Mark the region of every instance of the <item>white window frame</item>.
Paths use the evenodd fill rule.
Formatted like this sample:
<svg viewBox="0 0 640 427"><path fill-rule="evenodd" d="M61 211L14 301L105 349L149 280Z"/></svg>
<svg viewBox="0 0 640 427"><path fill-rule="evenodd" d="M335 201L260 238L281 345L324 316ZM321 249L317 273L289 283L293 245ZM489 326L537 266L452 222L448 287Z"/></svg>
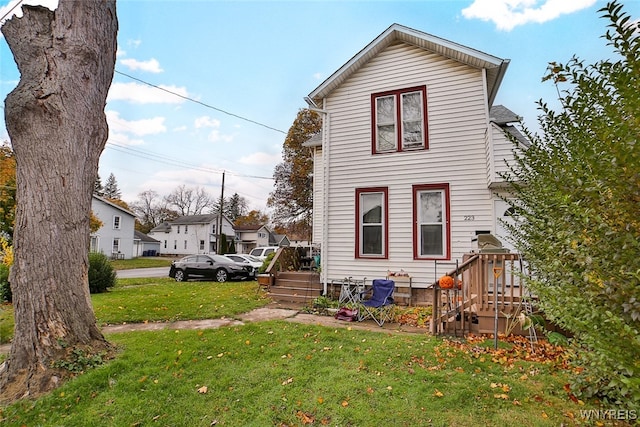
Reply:
<svg viewBox="0 0 640 427"><path fill-rule="evenodd" d="M113 228L114 230L118 230L121 229L121 219L122 219L120 215L114 215L113 218Z"/></svg>
<svg viewBox="0 0 640 427"><path fill-rule="evenodd" d="M355 258L367 258L386 259L388 256L388 187L376 187L374 188L360 188L356 189L356 239ZM364 222L365 197L371 199L371 197L378 197L381 208L380 217L380 222ZM367 234L364 229L376 227L380 229L380 247L378 252L368 251L364 244Z"/></svg>
<svg viewBox="0 0 640 427"><path fill-rule="evenodd" d="M426 185L413 185L413 192L414 230L414 259L450 259L450 215L449 188L448 184L428 184ZM440 205L441 211L440 218L436 220L427 217L422 208L421 195L429 193L440 195ZM441 227L440 234L440 246L439 251L435 251L429 252L425 251L423 227L432 227L437 226Z"/></svg>

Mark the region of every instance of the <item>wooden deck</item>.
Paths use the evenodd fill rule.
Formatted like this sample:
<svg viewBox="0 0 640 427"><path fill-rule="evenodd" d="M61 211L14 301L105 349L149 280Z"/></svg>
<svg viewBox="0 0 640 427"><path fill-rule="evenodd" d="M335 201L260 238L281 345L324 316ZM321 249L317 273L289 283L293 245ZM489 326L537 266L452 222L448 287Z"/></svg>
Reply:
<svg viewBox="0 0 640 427"><path fill-rule="evenodd" d="M522 331L515 319L522 313L527 313L535 309L535 298L528 295L521 282L521 278L526 272L518 253L476 253L465 255L463 262L457 268L445 273L463 284L460 289L441 289L436 282L427 288L408 287L409 295L402 302L419 306L430 305L432 309L431 333L440 334L493 333L497 329L499 333L503 333L508 329L515 334L529 335L529 331ZM274 277L268 290L270 297L279 302L310 303L324 292L320 277L316 271L287 271L291 266L291 251L280 249L267 270ZM336 289L328 288L328 296L335 296Z"/></svg>

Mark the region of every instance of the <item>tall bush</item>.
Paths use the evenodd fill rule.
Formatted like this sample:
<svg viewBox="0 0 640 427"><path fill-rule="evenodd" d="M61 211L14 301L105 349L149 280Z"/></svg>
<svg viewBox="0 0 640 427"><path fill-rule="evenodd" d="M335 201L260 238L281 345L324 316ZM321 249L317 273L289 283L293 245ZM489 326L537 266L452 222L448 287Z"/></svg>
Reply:
<svg viewBox="0 0 640 427"><path fill-rule="evenodd" d="M506 177L518 202L511 202L519 216L515 225L510 227L518 248L530 265L533 275L528 284L538 297L547 316L573 334L579 374L572 379L573 392L586 397L597 397L608 403L629 409L640 407L640 146L640 31L638 22L633 22L616 1L598 11L610 22L604 38L612 48L615 61L604 60L588 66L575 57L566 64L551 63L546 79L554 82L561 91L562 111L555 112L540 100L541 137L526 131L533 144L517 158L517 166Z"/></svg>
<svg viewBox="0 0 640 427"><path fill-rule="evenodd" d="M90 293L99 293L106 292L111 287L115 286L116 280L116 273L107 256L101 253L93 252L89 254L89 267L88 276Z"/></svg>

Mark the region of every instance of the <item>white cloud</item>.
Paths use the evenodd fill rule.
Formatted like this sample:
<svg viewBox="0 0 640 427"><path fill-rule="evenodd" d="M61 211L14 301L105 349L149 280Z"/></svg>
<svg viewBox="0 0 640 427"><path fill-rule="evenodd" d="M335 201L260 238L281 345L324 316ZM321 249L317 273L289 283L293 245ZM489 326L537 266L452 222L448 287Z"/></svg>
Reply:
<svg viewBox="0 0 640 427"><path fill-rule="evenodd" d="M321 80L322 78L322 74L318 72L313 74L313 78L316 80Z"/></svg>
<svg viewBox="0 0 640 427"><path fill-rule="evenodd" d="M160 66L159 62L153 58L147 61L137 61L139 60L129 58L120 60L120 63L132 70L140 70L153 73L160 73L164 71Z"/></svg>
<svg viewBox="0 0 640 427"><path fill-rule="evenodd" d="M462 10L463 16L468 19L472 19L476 18L485 21L493 21L499 30L509 31L517 26L529 23L543 23L555 19L564 14L569 14L589 7L595 4L596 0L479 0L475 0L470 6Z"/></svg>
<svg viewBox="0 0 640 427"><path fill-rule="evenodd" d="M108 96L108 100L122 100L140 104L158 103L175 104L183 103L185 99L180 97L187 97L188 95L186 88L182 87L163 85L158 85L162 90L154 87L133 82L129 83L122 83L114 82L111 86Z"/></svg>
<svg viewBox="0 0 640 427"><path fill-rule="evenodd" d="M194 123L195 129L208 128L214 128L207 136L207 140L211 142L232 142L234 138L233 135L225 134L221 133L219 129L222 123L217 119L212 118L208 116L202 116L195 119Z"/></svg>
<svg viewBox="0 0 640 427"><path fill-rule="evenodd" d="M274 154L269 154L262 152L256 152L258 153L253 153L247 156L241 157L238 161L239 163L249 165L275 165L282 161L282 157L280 153Z"/></svg>
<svg viewBox="0 0 640 427"><path fill-rule="evenodd" d="M131 133L138 136L157 134L166 132L167 130L164 124L166 118L162 117L156 117L149 119L145 119L129 121L121 118L118 112L111 110L105 112L110 130L111 128L114 132L125 133Z"/></svg>
<svg viewBox="0 0 640 427"><path fill-rule="evenodd" d="M194 124L196 128L203 128L207 127L218 128L220 127L221 123L220 121L216 119L212 119L211 117L207 116L202 116L195 119Z"/></svg>

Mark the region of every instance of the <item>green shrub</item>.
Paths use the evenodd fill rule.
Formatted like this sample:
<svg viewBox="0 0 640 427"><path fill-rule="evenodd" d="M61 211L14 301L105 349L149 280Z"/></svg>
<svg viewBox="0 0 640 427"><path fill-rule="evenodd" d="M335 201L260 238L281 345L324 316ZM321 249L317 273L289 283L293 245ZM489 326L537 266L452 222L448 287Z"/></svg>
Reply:
<svg viewBox="0 0 640 427"><path fill-rule="evenodd" d="M262 266L258 269L258 274L262 274L266 272L266 270L274 257L276 253L277 252L273 252L269 254L268 254L266 258L263 262Z"/></svg>
<svg viewBox="0 0 640 427"><path fill-rule="evenodd" d="M9 267L4 264L0 264L0 302L12 302L12 294L11 289L9 283Z"/></svg>
<svg viewBox="0 0 640 427"><path fill-rule="evenodd" d="M107 256L103 254L93 252L89 254L89 269L88 276L90 293L99 293L106 292L108 288L115 286L116 280L116 273Z"/></svg>

